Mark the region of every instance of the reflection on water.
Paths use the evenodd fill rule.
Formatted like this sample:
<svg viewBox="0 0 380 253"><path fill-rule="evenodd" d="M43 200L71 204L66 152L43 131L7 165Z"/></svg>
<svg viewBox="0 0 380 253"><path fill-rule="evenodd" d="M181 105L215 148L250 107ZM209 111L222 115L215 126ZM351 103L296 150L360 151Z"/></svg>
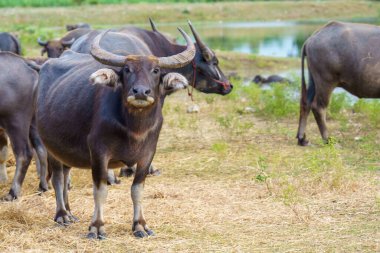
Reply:
<svg viewBox="0 0 380 253"><path fill-rule="evenodd" d="M295 22L282 22L249 22L227 23L212 23L194 24L201 36L212 49L215 49L245 53L254 53L259 55L281 57L296 57L300 55L302 45L306 38L322 25L310 24L299 24ZM165 25L160 25L160 30L174 35L175 31L173 23Z"/></svg>

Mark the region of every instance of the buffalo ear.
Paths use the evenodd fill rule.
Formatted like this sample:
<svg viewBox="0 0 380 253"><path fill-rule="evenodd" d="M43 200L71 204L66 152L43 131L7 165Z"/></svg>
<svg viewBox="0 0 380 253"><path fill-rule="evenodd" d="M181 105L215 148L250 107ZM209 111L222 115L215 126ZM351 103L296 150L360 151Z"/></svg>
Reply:
<svg viewBox="0 0 380 253"><path fill-rule="evenodd" d="M119 76L113 69L105 68L95 71L97 72L92 73L89 79L91 84L94 85L99 85L111 87L115 90L121 85L120 81Z"/></svg>
<svg viewBox="0 0 380 253"><path fill-rule="evenodd" d="M47 51L45 47L44 46L41 50L41 56L43 56Z"/></svg>
<svg viewBox="0 0 380 253"><path fill-rule="evenodd" d="M184 89L187 88L188 84L188 80L182 75L178 73L177 73L172 72L165 75L162 80L163 88L166 94L170 94L180 89Z"/></svg>

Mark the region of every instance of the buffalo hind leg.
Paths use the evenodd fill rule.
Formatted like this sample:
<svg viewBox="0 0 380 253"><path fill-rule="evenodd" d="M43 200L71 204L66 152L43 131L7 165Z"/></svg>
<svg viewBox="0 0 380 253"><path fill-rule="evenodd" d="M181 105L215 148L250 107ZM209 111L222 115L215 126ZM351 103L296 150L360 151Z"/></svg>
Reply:
<svg viewBox="0 0 380 253"><path fill-rule="evenodd" d="M141 238L154 235L154 232L147 226L146 221L144 217L142 203L144 187L145 179L148 174L149 174L149 170L150 166L137 166L134 179L131 188L131 194L133 205L133 209L134 213L133 218L133 224L132 228L134 236L138 238Z"/></svg>
<svg viewBox="0 0 380 253"><path fill-rule="evenodd" d="M0 183L5 183L7 180L6 162L8 157L8 144L7 137L4 130L0 130Z"/></svg>
<svg viewBox="0 0 380 253"><path fill-rule="evenodd" d="M120 184L121 182L121 180L117 178L117 176L115 174L113 169L108 169L107 176L107 184L110 185Z"/></svg>
<svg viewBox="0 0 380 253"><path fill-rule="evenodd" d="M132 166L128 167L127 166L122 168L121 167L119 176L122 177L130 177L135 174L136 168ZM149 175L153 176L157 176L161 175L161 173L159 169L155 169L153 165L150 165L149 170Z"/></svg>
<svg viewBox="0 0 380 253"><path fill-rule="evenodd" d="M76 218L71 214L70 210L67 210L66 207L69 207L68 202L68 194L67 189L68 185L67 183L69 171L67 167L64 168L62 164L53 158L49 156L49 169L51 170L52 176L51 180L52 180L53 187L55 191L56 201L56 213L54 219L54 221L61 225L68 225L71 223L76 221Z"/></svg>
<svg viewBox="0 0 380 253"><path fill-rule="evenodd" d="M44 145L43 145L35 125L34 121L33 121L30 128L30 140L33 147L35 151L37 156L36 159L36 164L38 173L40 180L39 187L39 191L44 192L48 190L47 173L47 151Z"/></svg>
<svg viewBox="0 0 380 253"><path fill-rule="evenodd" d="M312 111L314 115L314 117L316 121L321 135L324 142L327 143L328 141L328 136L326 120L326 115L327 109L332 92L334 88L333 86L328 85L324 85L324 89L323 92L318 93L318 90L312 104ZM324 83L330 83L328 82L321 82Z"/></svg>
<svg viewBox="0 0 380 253"><path fill-rule="evenodd" d="M107 195L107 183L108 173L107 168L108 164L108 160L100 154L98 154L94 151L91 151L92 167L93 189L94 198L95 206L93 215L91 223L89 227L89 232L86 238L93 239L99 239L101 240L106 238L106 234L104 224L104 206L106 201Z"/></svg>
<svg viewBox="0 0 380 253"><path fill-rule="evenodd" d="M13 151L16 158L16 169L11 188L8 194L1 199L4 201L12 201L16 199L20 196L21 190L22 185L25 178L26 173L30 163L33 156L33 151L28 138L28 129L24 129L24 122L19 122L15 120L13 125L9 127L7 133L9 137L13 147Z"/></svg>

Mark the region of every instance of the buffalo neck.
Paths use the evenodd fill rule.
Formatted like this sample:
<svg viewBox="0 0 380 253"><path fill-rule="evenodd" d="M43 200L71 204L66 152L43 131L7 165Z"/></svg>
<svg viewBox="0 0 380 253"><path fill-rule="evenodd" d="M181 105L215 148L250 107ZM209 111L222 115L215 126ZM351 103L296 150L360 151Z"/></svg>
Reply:
<svg viewBox="0 0 380 253"><path fill-rule="evenodd" d="M161 104L163 103L159 97L154 104L148 108L140 109L133 108L129 108L122 104L121 106L122 116L124 123L126 129L135 133L143 133L150 130L158 124L162 119L162 108Z"/></svg>

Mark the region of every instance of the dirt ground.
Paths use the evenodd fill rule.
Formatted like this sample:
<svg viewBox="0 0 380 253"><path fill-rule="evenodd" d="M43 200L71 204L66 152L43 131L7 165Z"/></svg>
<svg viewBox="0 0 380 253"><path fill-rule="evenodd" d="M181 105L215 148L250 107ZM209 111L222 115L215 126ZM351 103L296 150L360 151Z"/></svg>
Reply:
<svg viewBox="0 0 380 253"><path fill-rule="evenodd" d="M85 238L93 210L92 184L90 171L73 169L73 188L70 193L71 206L74 213L81 221L69 227L58 227L53 221L55 209L55 198L52 190L40 196L36 194L37 180L34 164L29 170L23 189L23 196L13 203L0 203L0 251L5 252L174 252L327 252L375 252L380 250L380 190L379 129L372 129L375 138L358 147L353 137L365 135L369 128L366 123L354 118L350 124L363 130L342 132L337 121L329 120L330 131L339 143L332 147L321 145L315 122L311 117L307 131L313 144L309 147L297 147L295 137L297 119L270 120L249 114L241 115L234 113L236 102L224 97L195 93L195 98L202 110L196 114L186 114L186 107L192 103L184 91L168 98L164 108L165 120L154 162L155 166L161 170L162 176L147 178L143 203L148 223L157 235L146 239L135 239L131 233L132 205L130 197L131 179L124 178L119 186L110 186L105 212L108 239L103 241L89 240ZM221 122L220 115L234 115L230 125ZM0 193L5 194L9 188L10 183L0 186ZM8 166L9 176L13 175L15 166ZM365 159L373 156L378 157L370 162Z"/></svg>

